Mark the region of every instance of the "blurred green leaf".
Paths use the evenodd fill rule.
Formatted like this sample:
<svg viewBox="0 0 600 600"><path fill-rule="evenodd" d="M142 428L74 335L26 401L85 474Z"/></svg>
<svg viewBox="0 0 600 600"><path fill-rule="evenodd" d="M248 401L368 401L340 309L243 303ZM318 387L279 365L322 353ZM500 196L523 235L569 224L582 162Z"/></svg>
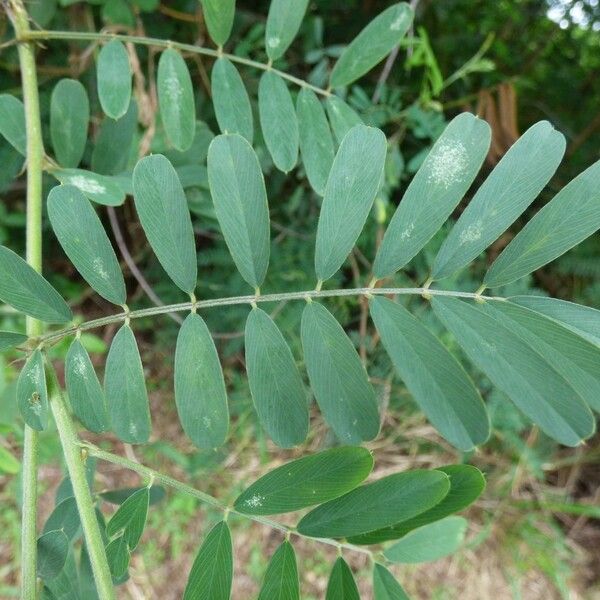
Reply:
<svg viewBox="0 0 600 600"><path fill-rule="evenodd" d="M329 578L326 593L326 600L360 600L360 596L351 570L345 560L340 555L335 562Z"/></svg>
<svg viewBox="0 0 600 600"><path fill-rule="evenodd" d="M235 0L200 0L202 7L204 19L210 36L217 46L223 46L229 38L234 20L235 10Z"/></svg>
<svg viewBox="0 0 600 600"><path fill-rule="evenodd" d="M265 34L265 46L267 55L271 61L275 61L283 55L290 45L296 36L301 25L308 5L308 0L271 0L267 20Z"/></svg>
<svg viewBox="0 0 600 600"><path fill-rule="evenodd" d="M7 94L0 94L0 133L21 155L26 156L26 143L25 112L23 102L14 96Z"/></svg>
<svg viewBox="0 0 600 600"><path fill-rule="evenodd" d="M373 582L374 600L410 600L400 585L390 571L384 566L375 562L373 570Z"/></svg>
<svg viewBox="0 0 600 600"><path fill-rule="evenodd" d="M44 359L39 349L36 349L30 356L22 369L17 382L17 400L20 412L26 424L35 430L40 431L47 427L48 414L49 410L48 395L44 365Z"/></svg>
<svg viewBox="0 0 600 600"><path fill-rule="evenodd" d="M272 557L267 568L258 598L258 600L300 600L299 587L299 580L295 552L290 542L285 540L278 548Z"/></svg>

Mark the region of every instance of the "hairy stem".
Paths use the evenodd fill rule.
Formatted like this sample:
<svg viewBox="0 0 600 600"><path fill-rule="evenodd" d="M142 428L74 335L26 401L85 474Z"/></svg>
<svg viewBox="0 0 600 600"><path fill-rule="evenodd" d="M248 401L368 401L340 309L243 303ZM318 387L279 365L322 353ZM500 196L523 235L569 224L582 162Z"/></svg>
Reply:
<svg viewBox="0 0 600 600"><path fill-rule="evenodd" d="M392 295L419 295L456 297L484 301L506 301L504 297L487 296L476 293L433 289L421 287L417 288L366 288L335 289L331 290L315 290L257 295L238 296L166 305L119 313L85 322L79 325L48 333L33 340L36 345L40 343L49 344L57 342L64 338L75 334L79 331L84 331L97 328L131 319L150 317L165 314L200 309L246 304L274 302L282 302L323 298L355 296Z"/></svg>
<svg viewBox="0 0 600 600"><path fill-rule="evenodd" d="M51 40L72 40L101 42L115 39L125 42L142 45L165 48L174 48L184 52L209 56L215 58L225 57L233 62L264 71L268 70L278 74L282 78L302 87L306 87L323 96L330 96L331 92L313 85L301 79L279 70L275 69L268 63L263 63L214 49L156 38L108 33L61 31L38 30L36 31L29 31L25 37L20 37L18 41Z"/></svg>
<svg viewBox="0 0 600 600"><path fill-rule="evenodd" d="M311 538L299 533L293 528L265 517L238 512L233 508L224 504L218 499L187 484L139 463L103 450L92 444L85 442L80 442L80 446L87 451L89 455L136 472L144 478L154 481L196 498L201 502L227 513L234 514L280 531L287 535L293 535L335 547L341 550L349 550L368 555L372 560L375 554L367 548L327 538Z"/></svg>

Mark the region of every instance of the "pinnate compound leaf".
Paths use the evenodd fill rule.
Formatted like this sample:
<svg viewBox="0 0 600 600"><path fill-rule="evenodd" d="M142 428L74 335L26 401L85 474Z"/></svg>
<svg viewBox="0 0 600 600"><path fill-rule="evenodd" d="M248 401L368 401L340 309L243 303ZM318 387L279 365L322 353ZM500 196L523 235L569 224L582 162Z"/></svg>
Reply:
<svg viewBox="0 0 600 600"><path fill-rule="evenodd" d="M409 598L390 571L384 566L375 562L373 572L373 584L374 600L409 600Z"/></svg>
<svg viewBox="0 0 600 600"><path fill-rule="evenodd" d="M407 3L402 2L390 6L371 21L345 49L336 63L331 74L330 82L332 87L348 85L369 71L397 46L408 30L413 20L413 11Z"/></svg>
<svg viewBox="0 0 600 600"><path fill-rule="evenodd" d="M524 413L550 437L567 446L575 446L594 432L594 418L583 400L556 370L544 360L537 350L525 343L514 330L509 327L504 319L498 320L490 315L485 309L474 304L453 298L439 296L432 299L434 311L444 325L454 336L472 362L486 374L495 386L506 394L517 406Z"/></svg>
<svg viewBox="0 0 600 600"><path fill-rule="evenodd" d="M273 470L262 477L245 490L235 501L235 509L246 514L266 515L290 512L334 499L356 488L371 472L373 465L373 457L366 448L346 446L327 450L289 462Z"/></svg>
<svg viewBox="0 0 600 600"><path fill-rule="evenodd" d="M151 426L148 400L143 369L135 337L129 325L123 325L113 339L107 358L104 381L105 392L112 429L120 440L129 443L138 444L147 442L150 434Z"/></svg>
<svg viewBox="0 0 600 600"><path fill-rule="evenodd" d="M17 401L20 413L27 425L35 430L40 431L46 428L47 424L49 408L48 401L48 394L44 364L44 360L40 350L35 350L29 358L22 369L17 382Z"/></svg>
<svg viewBox="0 0 600 600"><path fill-rule="evenodd" d="M87 429L96 433L100 433L109 429L109 420L105 396L95 371L94 367L86 350L79 340L75 338L70 347L65 362L65 381L71 407L77 417Z"/></svg>
<svg viewBox="0 0 600 600"><path fill-rule="evenodd" d="M349 538L350 542L356 544L374 544L402 537L407 533L412 530L432 522L437 521L464 509L475 501L481 494L485 488L485 480L483 474L473 466L461 464L462 465L450 465L435 469L446 474L450 480L450 489L447 495L437 504L430 509L412 518L383 529L373 531L357 536Z"/></svg>
<svg viewBox="0 0 600 600"><path fill-rule="evenodd" d="M300 27L308 5L308 0L271 0L266 26L265 37L265 44L267 55L272 62L281 57L289 47L296 36Z"/></svg>
<svg viewBox="0 0 600 600"><path fill-rule="evenodd" d="M245 348L246 368L253 400L262 425L276 444L281 447L292 447L303 442L308 432L309 418L307 397L301 377L289 347L277 326L268 314L259 308L254 308L248 316L245 331Z"/></svg>
<svg viewBox="0 0 600 600"><path fill-rule="evenodd" d="M190 572L186 588L182 600L230 600L233 571L233 554L231 536L227 523L223 521L215 525L208 534L197 555Z"/></svg>
<svg viewBox="0 0 600 600"><path fill-rule="evenodd" d="M0 133L21 155L26 156L26 137L25 112L23 102L17 98L9 94L0 94Z"/></svg>
<svg viewBox="0 0 600 600"><path fill-rule="evenodd" d="M175 357L175 400L180 421L185 432L197 447L207 449L219 447L224 443L228 432L229 418L226 390L220 362L212 337L203 319L198 314L190 314L185 320L179 332Z"/></svg>
<svg viewBox="0 0 600 600"><path fill-rule="evenodd" d="M69 548L69 541L65 533L61 530L49 531L40 536L37 541L37 576L46 581L54 579L61 571L66 561Z"/></svg>
<svg viewBox="0 0 600 600"><path fill-rule="evenodd" d="M118 581L126 574L129 564L131 556L126 540L124 536L120 536L110 542L105 549L110 572L114 582Z"/></svg>
<svg viewBox="0 0 600 600"><path fill-rule="evenodd" d="M340 145L347 132L355 126L363 123L361 117L349 105L336 95L332 94L326 99L326 110L328 118L338 144Z"/></svg>
<svg viewBox="0 0 600 600"><path fill-rule="evenodd" d="M300 596L299 591L299 582L296 558L293 547L289 541L284 541L278 548L272 557L267 568L259 595L257 600L299 600Z"/></svg>
<svg viewBox="0 0 600 600"><path fill-rule="evenodd" d="M235 13L235 0L200 0L202 7L204 19L210 36L214 43L219 46L223 46L227 41L230 35L232 29Z"/></svg>
<svg viewBox="0 0 600 600"><path fill-rule="evenodd" d="M299 145L299 137L298 120L292 99L285 81L277 74L272 71L265 71L261 77L259 85L259 116L264 139L275 166L286 174L293 169L297 162Z"/></svg>
<svg viewBox="0 0 600 600"><path fill-rule="evenodd" d="M50 323L66 323L72 319L71 310L63 299L53 287L23 259L11 250L0 245L0 299L17 310L37 319Z"/></svg>
<svg viewBox="0 0 600 600"><path fill-rule="evenodd" d="M563 188L557 195L536 214L508 245L490 267L484 278L484 284L488 287L495 287L508 284L538 269L571 249L600 228L600 161L597 161Z"/></svg>
<svg viewBox="0 0 600 600"><path fill-rule="evenodd" d="M157 82L159 106L163 125L167 136L174 148L181 151L187 150L193 142L196 122L194 94L190 74L184 60L176 50L170 48L163 51L159 60L157 78Z"/></svg>
<svg viewBox="0 0 600 600"><path fill-rule="evenodd" d="M417 563L434 561L457 551L463 542L468 523L463 517L450 516L441 520L425 525L410 532L384 552L384 556L393 563Z"/></svg>
<svg viewBox="0 0 600 600"><path fill-rule="evenodd" d="M451 121L436 142L406 191L389 225L377 254L373 268L374 274L378 279L390 275L407 264L425 245L447 220L473 182L487 154L491 138L491 129L486 122L469 113L463 113Z"/></svg>
<svg viewBox="0 0 600 600"><path fill-rule="evenodd" d="M338 557L331 572L328 582L326 593L326 600L360 600L360 596L351 569L342 557Z"/></svg>
<svg viewBox="0 0 600 600"><path fill-rule="evenodd" d="M75 267L92 288L108 301L118 305L126 304L126 292L124 280L117 257L99 218L89 201L79 189L69 184L53 187L48 197L47 204L48 214L52 227L61 246Z"/></svg>
<svg viewBox="0 0 600 600"><path fill-rule="evenodd" d="M178 287L188 293L192 293L196 287L197 273L197 264L194 233L186 197L176 171L167 158L159 154L141 158L133 172L133 187L135 204L142 225L149 242L163 268Z"/></svg>
<svg viewBox="0 0 600 600"><path fill-rule="evenodd" d="M120 206L125 201L125 193L115 178L109 177L81 169L54 169L49 173L64 185L70 185L76 187L90 200L96 203L108 206Z"/></svg>
<svg viewBox="0 0 600 600"><path fill-rule="evenodd" d="M323 281L329 279L341 266L350 252L362 230L380 185L384 167L387 147L386 138L381 130L358 124L346 134L335 157L327 182L317 229L315 267L318 279Z"/></svg>
<svg viewBox="0 0 600 600"><path fill-rule="evenodd" d="M312 510L299 521L297 528L298 532L304 535L321 538L329 537L338 538L353 536L393 525L402 521L410 519L438 504L446 495L450 488L449 476L440 471L413 470L408 472L394 474L357 488L338 498L325 503Z"/></svg>
<svg viewBox="0 0 600 600"><path fill-rule="evenodd" d="M487 312L502 322L513 331L559 373L591 408L600 412L600 348L545 316L510 302L499 302L485 305Z"/></svg>
<svg viewBox="0 0 600 600"><path fill-rule="evenodd" d="M336 435L344 443L356 444L377 437L380 425L380 421L376 396L364 367L352 343L341 326L326 308L317 302L310 302L304 308L301 326L301 337L307 371L316 399L325 419Z"/></svg>
<svg viewBox="0 0 600 600"><path fill-rule="evenodd" d="M119 175L127 169L131 154L131 149L138 122L138 109L136 101L132 99L126 113L117 120L107 117L102 121L95 143L91 158L92 169L95 173L103 175Z"/></svg>
<svg viewBox="0 0 600 600"><path fill-rule="evenodd" d="M112 119L120 119L127 111L130 103L132 87L132 74L127 51L123 43L118 40L112 40L102 48L98 56L97 73L98 96L104 113Z"/></svg>
<svg viewBox="0 0 600 600"><path fill-rule="evenodd" d="M109 521L106 528L106 534L111 538L121 531L130 551L133 551L137 546L142 535L146 521L149 503L149 488L145 487L140 489L131 495L124 501L113 515Z"/></svg>
<svg viewBox="0 0 600 600"><path fill-rule="evenodd" d="M253 116L249 97L241 77L235 66L227 58L221 57L215 62L211 74L211 81L212 97L216 118L222 133L236 133L244 137L251 145L253 140Z"/></svg>
<svg viewBox="0 0 600 600"><path fill-rule="evenodd" d="M509 298L511 302L543 314L596 346L600 346L600 311L596 309L563 300L538 296L516 296Z"/></svg>
<svg viewBox="0 0 600 600"><path fill-rule="evenodd" d="M444 242L435 260L431 276L436 280L447 277L470 263L478 256L512 224L529 206L554 174L563 156L565 149L565 138L546 121L541 121L529 128L517 142L511 147L481 186L460 217Z"/></svg>
<svg viewBox="0 0 600 600"><path fill-rule="evenodd" d="M27 335L16 332L6 331L0 331L0 351L4 351L18 346L22 344L27 341L28 337Z"/></svg>
<svg viewBox="0 0 600 600"><path fill-rule="evenodd" d="M69 168L77 167L83 156L87 139L90 114L89 99L85 88L79 81L71 79L62 79L55 86L51 96L50 111L50 133L55 156L60 165Z"/></svg>
<svg viewBox="0 0 600 600"><path fill-rule="evenodd" d="M467 451L487 440L490 432L489 416L479 393L464 369L435 336L401 305L386 298L374 297L369 302L371 315L384 345L398 373L420 407L437 430L452 444L463 451Z"/></svg>
<svg viewBox="0 0 600 600"><path fill-rule="evenodd" d="M262 284L268 267L270 250L270 224L265 183L257 156L250 144L239 134L217 136L210 144L207 161L209 185L217 216L227 245L235 263L243 278L255 288Z"/></svg>
<svg viewBox="0 0 600 600"><path fill-rule="evenodd" d="M324 109L320 101L314 92L307 88L302 88L297 98L297 111L299 127L299 140L302 159L308 179L312 187L318 194L323 195L335 154L332 136Z"/></svg>

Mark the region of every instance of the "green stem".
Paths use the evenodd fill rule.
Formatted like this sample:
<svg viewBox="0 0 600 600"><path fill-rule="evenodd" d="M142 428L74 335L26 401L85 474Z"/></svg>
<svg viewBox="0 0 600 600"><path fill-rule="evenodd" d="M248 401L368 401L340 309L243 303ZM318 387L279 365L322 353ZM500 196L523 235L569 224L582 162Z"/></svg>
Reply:
<svg viewBox="0 0 600 600"><path fill-rule="evenodd" d="M251 306L255 303L280 302L321 298L357 296L388 295L422 295L456 297L482 301L505 301L504 297L488 296L482 296L476 293L445 290L437 290L423 287L413 288L366 288L337 289L329 290L311 290L271 294L238 296L158 306L126 312L119 313L85 322L79 325L52 332L31 340L33 345L54 343L79 332L101 327L131 319L150 317L169 313L189 311L193 308L200 309L246 304Z"/></svg>
<svg viewBox="0 0 600 600"><path fill-rule="evenodd" d="M164 48L174 48L184 52L209 56L216 59L222 57L226 58L233 62L264 71L271 71L283 78L299 86L308 88L323 96L330 96L331 92L316 86L282 71L275 69L268 63L263 63L214 49L156 38L109 33L60 31L37 30L28 32L26 36L20 38L19 41L49 40L102 41L118 40L135 44Z"/></svg>
<svg viewBox="0 0 600 600"><path fill-rule="evenodd" d="M374 553L367 548L327 538L311 538L299 533L293 528L265 517L243 513L238 511L231 507L224 504L216 498L178 480L139 463L103 450L92 444L85 442L80 442L80 446L87 451L89 455L136 472L145 479L149 479L196 498L201 502L224 512L242 517L280 531L287 535L292 535L325 544L341 549L349 550L368 555L373 561Z"/></svg>
<svg viewBox="0 0 600 600"><path fill-rule="evenodd" d="M26 258L29 265L39 273L42 269L42 167L44 152L42 139L35 57L33 44L19 44L18 51L20 64L27 136L27 200L26 223ZM38 433L25 424L24 433L22 470L22 518L21 541L21 598L30 600L37 597L36 552L37 528L37 481L38 459ZM20 0L10 0L7 10L18 39L29 32L28 16ZM42 322L27 316L26 329L29 337L38 337L43 331Z"/></svg>
<svg viewBox="0 0 600 600"><path fill-rule="evenodd" d="M80 447L80 443L60 389L56 374L52 366L48 365L47 372L50 404L63 449L64 456L79 514L99 598L103 600L111 600L116 598L102 538L96 515L93 501L86 477L85 467Z"/></svg>

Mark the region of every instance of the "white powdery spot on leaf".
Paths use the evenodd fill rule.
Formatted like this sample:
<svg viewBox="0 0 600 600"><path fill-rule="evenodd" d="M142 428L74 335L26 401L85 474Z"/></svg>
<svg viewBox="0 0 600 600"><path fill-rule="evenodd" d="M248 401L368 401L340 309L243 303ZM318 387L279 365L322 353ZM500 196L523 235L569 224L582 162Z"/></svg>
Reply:
<svg viewBox="0 0 600 600"><path fill-rule="evenodd" d="M398 31L401 29L405 19L403 15L400 15L391 23L390 28L391 31Z"/></svg>
<svg viewBox="0 0 600 600"><path fill-rule="evenodd" d="M202 419L203 424L206 429L210 429L212 425L212 420L207 416L203 416Z"/></svg>
<svg viewBox="0 0 600 600"><path fill-rule="evenodd" d="M245 505L251 508L254 508L262 506L263 502L265 498L266 497L256 494L252 496L252 497L245 501Z"/></svg>
<svg viewBox="0 0 600 600"><path fill-rule="evenodd" d="M275 48L279 46L281 41L279 37L278 36L268 37L267 43L270 48Z"/></svg>
<svg viewBox="0 0 600 600"><path fill-rule="evenodd" d="M83 193L97 194L106 193L106 188L96 180L81 175L77 175L70 178L69 183L74 186L80 189Z"/></svg>
<svg viewBox="0 0 600 600"><path fill-rule="evenodd" d="M77 355L74 359L74 372L79 376L85 379L87 378L87 373L86 364L84 359L81 355Z"/></svg>
<svg viewBox="0 0 600 600"><path fill-rule="evenodd" d="M108 273L104 267L104 264L102 260L98 257L96 257L93 261L93 270L103 279L107 281L109 277Z"/></svg>
<svg viewBox="0 0 600 600"><path fill-rule="evenodd" d="M467 243L474 242L480 239L482 235L482 221L478 221L474 224L469 226L462 232L461 232L459 240L461 245Z"/></svg>
<svg viewBox="0 0 600 600"><path fill-rule="evenodd" d="M40 366L36 364L33 368L29 371L28 376L29 379L37 389L41 388L42 382L42 372Z"/></svg>
<svg viewBox="0 0 600 600"><path fill-rule="evenodd" d="M173 72L165 80L165 91L169 101L175 103L176 106L183 94L183 91L178 78Z"/></svg>
<svg viewBox="0 0 600 600"><path fill-rule="evenodd" d="M133 421L129 426L129 432L131 436L135 438L137 436L138 430L137 426Z"/></svg>
<svg viewBox="0 0 600 600"><path fill-rule="evenodd" d="M414 231L415 227L414 223L412 223L401 233L400 238L401 240L405 240L409 239Z"/></svg>
<svg viewBox="0 0 600 600"><path fill-rule="evenodd" d="M468 161L467 151L462 143L457 141L441 143L434 151L430 157L431 167L428 179L429 182L442 186L446 189L459 180L462 172L467 167Z"/></svg>

